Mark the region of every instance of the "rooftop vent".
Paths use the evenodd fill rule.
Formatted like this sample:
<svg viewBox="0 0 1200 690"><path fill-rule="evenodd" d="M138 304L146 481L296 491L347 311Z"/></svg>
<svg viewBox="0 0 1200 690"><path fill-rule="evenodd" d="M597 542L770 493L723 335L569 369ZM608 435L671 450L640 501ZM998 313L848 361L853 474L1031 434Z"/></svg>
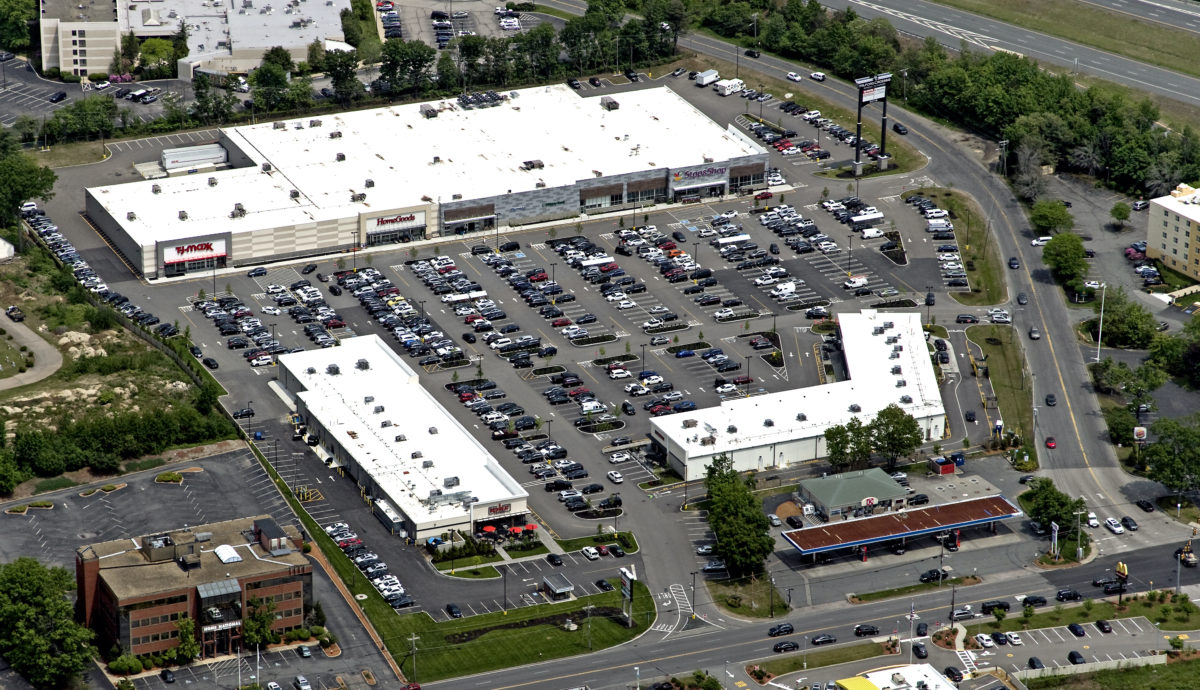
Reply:
<svg viewBox="0 0 1200 690"><path fill-rule="evenodd" d="M185 210L181 210L178 212L178 216L179 220L184 221L182 220L187 220L188 216L187 212Z"/></svg>
<svg viewBox="0 0 1200 690"><path fill-rule="evenodd" d="M439 156L434 156L432 160L433 164L438 164L442 161L441 160Z"/></svg>
<svg viewBox="0 0 1200 690"><path fill-rule="evenodd" d="M431 435L435 435L439 433L436 427L429 427L427 432Z"/></svg>
<svg viewBox="0 0 1200 690"><path fill-rule="evenodd" d="M342 162L346 160L346 157L344 153L337 153L335 157L335 158L337 162Z"/></svg>
<svg viewBox="0 0 1200 690"><path fill-rule="evenodd" d="M367 188L372 188L376 185L375 184L373 179L369 178L365 180L364 186Z"/></svg>
<svg viewBox="0 0 1200 690"><path fill-rule="evenodd" d="M270 172L272 169L272 165L268 162L264 162L261 167L262 171L265 172Z"/></svg>
<svg viewBox="0 0 1200 690"><path fill-rule="evenodd" d="M796 416L796 421L798 421L802 422L807 420L807 415L804 413L798 413Z"/></svg>
<svg viewBox="0 0 1200 690"><path fill-rule="evenodd" d="M904 395L900 397L900 402L906 404L910 404L913 402L913 398L908 395Z"/></svg>
<svg viewBox="0 0 1200 690"><path fill-rule="evenodd" d="M729 425L726 430L728 434L733 434L737 432L737 427L734 425Z"/></svg>
<svg viewBox="0 0 1200 690"><path fill-rule="evenodd" d="M374 396L364 396L364 404L369 404L373 402L374 402L375 398Z"/></svg>
<svg viewBox="0 0 1200 690"><path fill-rule="evenodd" d="M319 119L309 119L309 128L315 127L319 127L322 125L322 121Z"/></svg>
<svg viewBox="0 0 1200 690"><path fill-rule="evenodd" d="M208 185L211 187L215 187L218 183L218 179L215 177L209 177L207 181Z"/></svg>
<svg viewBox="0 0 1200 690"><path fill-rule="evenodd" d="M161 193L161 188L159 184L152 184L152 192L153 194L157 194Z"/></svg>
<svg viewBox="0 0 1200 690"><path fill-rule="evenodd" d="M769 419L765 419L763 423L764 427L771 427L775 426L773 420L768 418Z"/></svg>
<svg viewBox="0 0 1200 690"><path fill-rule="evenodd" d="M546 187L546 183L539 179L535 185L536 188L544 188Z"/></svg>
<svg viewBox="0 0 1200 690"><path fill-rule="evenodd" d="M342 137L342 133L339 131L334 130L336 131L331 131L329 134L329 138L332 139L337 139Z"/></svg>
<svg viewBox="0 0 1200 690"><path fill-rule="evenodd" d="M352 193L351 198L351 202L360 202L365 201L367 195L364 193Z"/></svg>
<svg viewBox="0 0 1200 690"><path fill-rule="evenodd" d="M340 374L340 367L336 364L329 364L326 369L326 373L330 375L336 375Z"/></svg>
<svg viewBox="0 0 1200 690"><path fill-rule="evenodd" d="M299 198L300 194L298 190L294 189L290 190L290 198L295 199Z"/></svg>
<svg viewBox="0 0 1200 690"><path fill-rule="evenodd" d="M315 367L311 367L311 366L307 368L305 373L310 375L316 373Z"/></svg>
<svg viewBox="0 0 1200 690"><path fill-rule="evenodd" d="M861 411L861 406L857 404L851 404L849 407L849 411L854 412L852 413L857 413Z"/></svg>
<svg viewBox="0 0 1200 690"><path fill-rule="evenodd" d="M273 129L278 130L282 129L286 129L286 125L287 126L285 122L274 122L273 125Z"/></svg>
<svg viewBox="0 0 1200 690"><path fill-rule="evenodd" d="M131 211L127 213L127 220L131 221L136 219L136 214Z"/></svg>

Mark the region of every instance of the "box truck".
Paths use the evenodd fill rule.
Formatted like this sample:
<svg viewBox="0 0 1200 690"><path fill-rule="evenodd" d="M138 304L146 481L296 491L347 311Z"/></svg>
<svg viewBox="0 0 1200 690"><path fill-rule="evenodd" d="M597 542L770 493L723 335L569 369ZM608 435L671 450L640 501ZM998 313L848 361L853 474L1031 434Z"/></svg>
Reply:
<svg viewBox="0 0 1200 690"><path fill-rule="evenodd" d="M707 86L714 83L720 79L719 74L717 70L707 70L697 75L696 80L696 86L701 87Z"/></svg>
<svg viewBox="0 0 1200 690"><path fill-rule="evenodd" d="M718 81L714 84L714 90L720 95L727 96L741 92L745 87L744 82L739 79L726 79Z"/></svg>

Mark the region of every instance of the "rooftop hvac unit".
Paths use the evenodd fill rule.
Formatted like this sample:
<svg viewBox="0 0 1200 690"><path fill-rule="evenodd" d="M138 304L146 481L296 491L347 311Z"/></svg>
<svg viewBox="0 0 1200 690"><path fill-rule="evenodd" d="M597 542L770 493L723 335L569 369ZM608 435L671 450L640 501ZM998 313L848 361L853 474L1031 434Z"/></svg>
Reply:
<svg viewBox="0 0 1200 690"><path fill-rule="evenodd" d="M459 477L455 476L452 476L444 478L444 488L451 488L459 485L460 483Z"/></svg>
<svg viewBox="0 0 1200 690"><path fill-rule="evenodd" d="M532 160L528 161L524 161L522 164L521 169L528 171L535 169L540 169L544 168L544 163L540 160Z"/></svg>
<svg viewBox="0 0 1200 690"><path fill-rule="evenodd" d="M346 157L344 153L337 153L335 157L336 161L341 162L345 161Z"/></svg>
<svg viewBox="0 0 1200 690"><path fill-rule="evenodd" d="M394 441L398 443L406 441L406 436L403 434L399 434L394 437Z"/></svg>
<svg viewBox="0 0 1200 690"><path fill-rule="evenodd" d="M207 181L208 185L211 187L215 187L218 183L218 179L215 177L209 177Z"/></svg>
<svg viewBox="0 0 1200 690"><path fill-rule="evenodd" d="M857 404L851 404L849 407L849 411L854 412L852 413L857 413L861 411L861 406Z"/></svg>
<svg viewBox="0 0 1200 690"><path fill-rule="evenodd" d="M184 221L182 220L187 220L188 216L187 212L185 210L181 210L178 212L178 216L179 220Z"/></svg>
<svg viewBox="0 0 1200 690"><path fill-rule="evenodd" d="M373 410L374 415L375 414L379 414L384 412L385 410L385 406L381 405L376 405Z"/></svg>
<svg viewBox="0 0 1200 690"><path fill-rule="evenodd" d="M903 351L905 347L901 344L897 344L893 346L893 351L898 353Z"/></svg>
<svg viewBox="0 0 1200 690"><path fill-rule="evenodd" d="M452 195L452 199L454 200L458 200L462 199L462 194L457 193Z"/></svg>
<svg viewBox="0 0 1200 690"><path fill-rule="evenodd" d="M683 428L694 428L697 424L697 420L693 419L685 419L682 423Z"/></svg>
<svg viewBox="0 0 1200 690"><path fill-rule="evenodd" d="M368 370L370 367L369 362L366 358L357 360L355 367L359 370Z"/></svg>
<svg viewBox="0 0 1200 690"><path fill-rule="evenodd" d="M360 202L365 201L366 197L366 193L352 193L351 198L351 202Z"/></svg>
<svg viewBox="0 0 1200 690"><path fill-rule="evenodd" d="M152 192L153 194L157 194L161 193L161 188L159 184L152 184Z"/></svg>
<svg viewBox="0 0 1200 690"><path fill-rule="evenodd" d="M375 184L373 179L369 178L365 180L364 186L367 188L372 188L376 185Z"/></svg>
<svg viewBox="0 0 1200 690"><path fill-rule="evenodd" d="M886 329L890 329L894 327L894 323L890 321L888 321L883 323L883 327L886 331Z"/></svg>
<svg viewBox="0 0 1200 690"><path fill-rule="evenodd" d="M305 373L310 375L316 373L316 371L315 367L308 367Z"/></svg>
<svg viewBox="0 0 1200 690"><path fill-rule="evenodd" d="M270 172L272 169L272 165L268 162L264 162L261 166L262 171L265 172Z"/></svg>
<svg viewBox="0 0 1200 690"><path fill-rule="evenodd" d="M319 119L309 119L309 128L318 127L322 126L322 121Z"/></svg>
<svg viewBox="0 0 1200 690"><path fill-rule="evenodd" d="M336 364L329 364L326 369L326 373L330 375L336 375L340 374L340 367Z"/></svg>
<svg viewBox="0 0 1200 690"><path fill-rule="evenodd" d="M437 110L432 106L428 104L422 104L420 107L420 112L425 118L430 119L437 117Z"/></svg>
<svg viewBox="0 0 1200 690"><path fill-rule="evenodd" d="M411 459L418 459L423 457L423 455L422 451L413 451L410 456Z"/></svg>
<svg viewBox="0 0 1200 690"><path fill-rule="evenodd" d="M897 351L892 351L890 354L889 359L896 359L900 358L900 353Z"/></svg>
<svg viewBox="0 0 1200 690"><path fill-rule="evenodd" d="M431 435L435 435L439 433L436 427L429 427L427 432Z"/></svg>
<svg viewBox="0 0 1200 690"><path fill-rule="evenodd" d="M131 211L127 213L127 220L131 221L136 219L136 214Z"/></svg>
<svg viewBox="0 0 1200 690"><path fill-rule="evenodd" d="M878 326L873 329L873 335L880 335L884 333L884 329Z"/></svg>
<svg viewBox="0 0 1200 690"><path fill-rule="evenodd" d="M602 108L607 111L610 111L619 109L619 102L609 96L605 96L601 98L600 104Z"/></svg>
<svg viewBox="0 0 1200 690"><path fill-rule="evenodd" d="M434 461L430 459L427 459L422 461L422 468L426 469L434 467Z"/></svg>
<svg viewBox="0 0 1200 690"><path fill-rule="evenodd" d="M764 427L773 427L774 423L772 419L765 419L763 423Z"/></svg>
<svg viewBox="0 0 1200 690"><path fill-rule="evenodd" d="M434 156L432 161L435 165L436 164L440 163L441 161L439 156Z"/></svg>
<svg viewBox="0 0 1200 690"><path fill-rule="evenodd" d="M891 373L895 375L901 374L902 372L902 368L900 365L896 365L891 368Z"/></svg>
<svg viewBox="0 0 1200 690"><path fill-rule="evenodd" d="M278 130L282 129L286 129L286 125L287 126L285 122L274 122L273 125L273 129Z"/></svg>
<svg viewBox="0 0 1200 690"><path fill-rule="evenodd" d="M381 424L381 428L387 428L391 426L392 426L392 421L388 420L384 420Z"/></svg>
<svg viewBox="0 0 1200 690"><path fill-rule="evenodd" d="M545 188L546 186L545 182L541 180L539 180L535 185L536 188Z"/></svg>
<svg viewBox="0 0 1200 690"><path fill-rule="evenodd" d="M373 403L375 399L374 396L364 396L364 404L368 404Z"/></svg>
<svg viewBox="0 0 1200 690"><path fill-rule="evenodd" d="M733 434L737 432L737 427L734 425L729 425L726 430L728 434Z"/></svg>
<svg viewBox="0 0 1200 690"><path fill-rule="evenodd" d="M330 139L334 139L341 138L342 134L340 131L334 130L336 131L332 131L328 134Z"/></svg>
<svg viewBox="0 0 1200 690"><path fill-rule="evenodd" d="M700 439L700 443L702 446L713 445L715 442L715 438L712 436L707 436Z"/></svg>
<svg viewBox="0 0 1200 690"><path fill-rule="evenodd" d="M907 383L905 379L899 379L898 381L897 379L896 387L906 387Z"/></svg>
<svg viewBox="0 0 1200 690"><path fill-rule="evenodd" d="M299 198L300 194L298 190L294 189L290 190L290 198L295 199Z"/></svg>
<svg viewBox="0 0 1200 690"><path fill-rule="evenodd" d="M796 416L796 421L798 421L802 422L807 420L807 415L804 413L798 413Z"/></svg>
<svg viewBox="0 0 1200 690"><path fill-rule="evenodd" d="M913 398L909 395L905 395L900 397L900 402L905 404L909 404L913 402Z"/></svg>

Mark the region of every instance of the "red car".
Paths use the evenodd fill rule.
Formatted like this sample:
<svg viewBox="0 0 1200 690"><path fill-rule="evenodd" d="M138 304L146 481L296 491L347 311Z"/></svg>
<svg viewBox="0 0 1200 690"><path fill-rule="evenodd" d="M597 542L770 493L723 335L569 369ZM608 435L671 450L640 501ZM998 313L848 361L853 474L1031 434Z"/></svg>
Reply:
<svg viewBox="0 0 1200 690"><path fill-rule="evenodd" d="M1056 441L1054 437L1047 437L1045 440L1046 447L1052 449L1056 448Z"/></svg>
<svg viewBox="0 0 1200 690"><path fill-rule="evenodd" d="M670 414L672 410L669 406L665 405L660 405L652 408L649 412L651 416L661 416L665 415Z"/></svg>
<svg viewBox="0 0 1200 690"><path fill-rule="evenodd" d="M531 282L542 282L548 280L547 274L543 272L537 273L527 278Z"/></svg>
<svg viewBox="0 0 1200 690"><path fill-rule="evenodd" d="M438 269L438 274L445 274L457 270L456 266L451 264Z"/></svg>
<svg viewBox="0 0 1200 690"><path fill-rule="evenodd" d="M459 394L459 398L460 402L467 402L472 400L476 397L476 393L472 392L464 392Z"/></svg>
<svg viewBox="0 0 1200 690"><path fill-rule="evenodd" d="M469 314L464 317L464 324L471 324L478 320L482 320L483 319L482 315L478 314Z"/></svg>
<svg viewBox="0 0 1200 690"><path fill-rule="evenodd" d="M664 251L669 250L676 249L677 247L676 243L668 240L668 241L661 242L657 245L659 249L664 250Z"/></svg>
<svg viewBox="0 0 1200 690"><path fill-rule="evenodd" d="M584 394L589 394L592 392L585 387L580 387L569 392L567 396L574 397Z"/></svg>
<svg viewBox="0 0 1200 690"><path fill-rule="evenodd" d="M755 200L764 200L768 199L773 198L773 193L769 191L764 191L755 195Z"/></svg>
<svg viewBox="0 0 1200 690"><path fill-rule="evenodd" d="M552 321L551 326L557 328L564 327L569 325L573 322L569 318L563 317L564 318L559 318Z"/></svg>
<svg viewBox="0 0 1200 690"><path fill-rule="evenodd" d="M616 270L619 266L615 262L611 262L602 265L599 267L601 272L606 273Z"/></svg>
<svg viewBox="0 0 1200 690"><path fill-rule="evenodd" d="M732 380L735 385L743 385L751 383L755 380L750 376L742 375L744 376L739 376Z"/></svg>

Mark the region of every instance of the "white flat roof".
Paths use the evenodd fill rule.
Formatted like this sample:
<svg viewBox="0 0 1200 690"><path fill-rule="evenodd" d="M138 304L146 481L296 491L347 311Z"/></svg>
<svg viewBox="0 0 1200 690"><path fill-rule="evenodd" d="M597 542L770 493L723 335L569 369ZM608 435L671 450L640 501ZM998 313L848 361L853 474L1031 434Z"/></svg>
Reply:
<svg viewBox="0 0 1200 690"><path fill-rule="evenodd" d="M614 94L621 107L610 111L600 108L600 97L584 98L564 84L522 90L491 108L461 110L454 99L428 102L440 111L436 118L424 118L418 103L290 120L279 130L271 122L222 130L229 140L256 163L253 167L92 188L91 193L141 246L228 231L239 233L328 219L379 213L451 201L457 193L465 200L536 190L541 182L549 189L595 178L654 169L677 168L762 154L764 150L746 137L732 134L666 87ZM244 204L246 216L233 221L228 217L236 202ZM522 162L540 159L544 168L523 171ZM353 192L367 193L365 202L351 202ZM271 163L272 172L262 172L261 163ZM186 222L178 219L181 209L189 214ZM320 127L309 127L312 118L321 120ZM208 186L208 177L216 177L217 186Z"/></svg>
<svg viewBox="0 0 1200 690"><path fill-rule="evenodd" d="M469 519L470 512L461 501L429 501L432 492L440 491L445 496L463 491L484 504L524 499L528 494L498 463L492 455L422 386L413 370L377 336L369 335L341 340L341 346L279 356L279 364L308 389L298 394L312 416L345 448L393 503L419 527L428 523ZM445 479L456 476L459 485L446 487ZM329 365L337 365L339 374L327 373ZM358 369L359 360L366 360L370 368Z"/></svg>
<svg viewBox="0 0 1200 690"><path fill-rule="evenodd" d="M955 690L958 686L950 681L929 663L897 666L863 673L861 677L865 678L877 688L898 690L915 689L919 681L923 681L928 690ZM898 632L904 636L907 632L907 628Z"/></svg>
<svg viewBox="0 0 1200 690"><path fill-rule="evenodd" d="M918 420L943 415L944 409L918 313L887 313L865 310L859 313L838 314L844 354L851 379L771 394L724 401L718 406L652 419L651 425L693 456L713 454L798 439L823 436L828 427L846 422L855 415L867 424L879 410L894 403ZM683 427L684 420L697 420L693 428ZM876 328L884 328L885 323L893 324L879 335L874 334ZM703 445L701 439L713 437L713 444ZM857 405L861 411L852 413L850 405ZM906 381L904 387L897 387L900 380ZM895 343L886 342L893 337L898 337ZM899 365L900 374L891 373ZM768 418L774 425L764 425Z"/></svg>
<svg viewBox="0 0 1200 690"><path fill-rule="evenodd" d="M1196 189L1186 184L1180 184L1167 195L1153 199L1153 202L1162 206L1171 212L1193 221L1200 222L1200 196Z"/></svg>

